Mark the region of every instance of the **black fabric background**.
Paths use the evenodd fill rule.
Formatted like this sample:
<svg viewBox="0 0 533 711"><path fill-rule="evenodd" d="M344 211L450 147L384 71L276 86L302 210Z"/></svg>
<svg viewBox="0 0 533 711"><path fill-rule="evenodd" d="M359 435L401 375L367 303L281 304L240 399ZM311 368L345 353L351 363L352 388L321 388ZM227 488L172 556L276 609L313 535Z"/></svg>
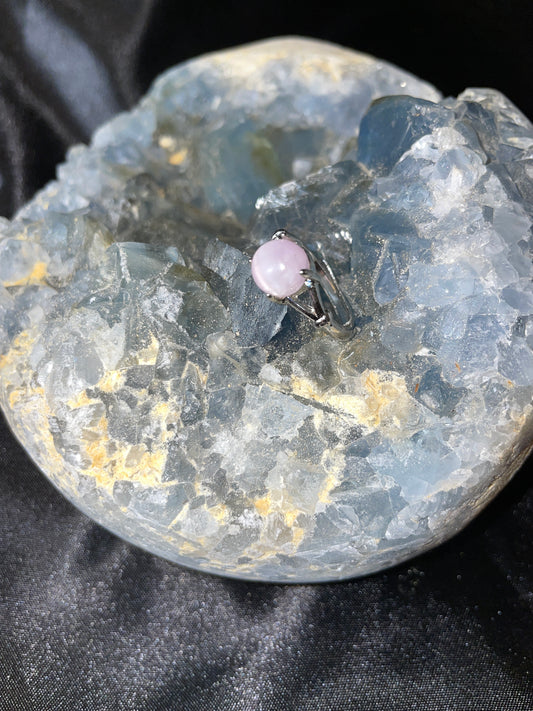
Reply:
<svg viewBox="0 0 533 711"><path fill-rule="evenodd" d="M454 540L406 565L366 578L330 585L288 586L236 582L183 569L120 541L76 511L31 464L6 427L0 423L0 711L204 710L439 710L520 711L533 709L531 678L533 671L533 568L530 554L533 496L527 463L497 500ZM98 125L122 108L131 107L161 70L199 53L273 35L299 34L325 38L383 57L435 83L443 92L456 94L466 86L493 86L505 92L532 119L531 71L532 3L473 1L321 4L186 3L150 0L60 0L50 1L0 1L0 214L9 216L52 176L68 145L87 139Z"/></svg>

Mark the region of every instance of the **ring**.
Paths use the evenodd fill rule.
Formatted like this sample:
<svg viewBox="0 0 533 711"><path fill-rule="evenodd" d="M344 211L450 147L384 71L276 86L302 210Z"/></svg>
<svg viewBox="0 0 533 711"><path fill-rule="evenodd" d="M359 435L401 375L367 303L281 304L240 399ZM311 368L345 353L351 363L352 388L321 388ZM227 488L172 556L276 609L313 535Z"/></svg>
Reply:
<svg viewBox="0 0 533 711"><path fill-rule="evenodd" d="M252 275L255 283L271 300L281 304L287 304L312 321L318 327L325 327L332 336L344 340L352 337L355 333L355 317L350 303L340 288L332 271L324 258L320 258L310 250L298 239L283 228L273 234L271 240L260 246L256 251L251 260ZM310 298L310 304L301 303L296 297L306 292Z"/></svg>

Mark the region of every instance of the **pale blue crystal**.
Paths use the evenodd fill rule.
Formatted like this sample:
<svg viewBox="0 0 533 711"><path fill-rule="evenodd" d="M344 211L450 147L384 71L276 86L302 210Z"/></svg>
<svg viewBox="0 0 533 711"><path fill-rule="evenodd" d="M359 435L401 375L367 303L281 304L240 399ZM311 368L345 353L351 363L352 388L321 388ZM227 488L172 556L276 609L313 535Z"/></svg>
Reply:
<svg viewBox="0 0 533 711"><path fill-rule="evenodd" d="M462 528L511 477L532 447L533 305L531 234L533 210L533 126L504 96L492 89L472 89L444 101L434 88L389 64L323 43L290 39L270 41L194 60L164 73L135 110L118 116L97 131L89 147L75 146L51 183L0 230L0 403L17 437L50 480L86 513L123 537L155 553L202 570L258 580L311 581L340 579L381 569L434 546ZM269 301L254 285L248 262L256 247L283 226L327 259L354 307L358 334L349 342L338 342L286 307Z"/></svg>

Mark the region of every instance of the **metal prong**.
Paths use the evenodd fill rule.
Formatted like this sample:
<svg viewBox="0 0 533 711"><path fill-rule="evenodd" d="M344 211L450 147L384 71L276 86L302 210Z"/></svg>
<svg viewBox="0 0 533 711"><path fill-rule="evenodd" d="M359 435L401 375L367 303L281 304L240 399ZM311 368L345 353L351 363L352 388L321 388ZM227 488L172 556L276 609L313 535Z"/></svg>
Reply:
<svg viewBox="0 0 533 711"><path fill-rule="evenodd" d="M316 313L308 307L291 298L292 297L286 297L285 302L292 306L296 311L310 319L316 324L318 319Z"/></svg>
<svg viewBox="0 0 533 711"><path fill-rule="evenodd" d="M276 297L270 294L266 294L267 297L272 301L279 304L285 304L285 298L282 298Z"/></svg>
<svg viewBox="0 0 533 711"><path fill-rule="evenodd" d="M311 307L301 303L294 298L296 294L281 300L271 297L270 298L278 303L286 303L313 322L318 327L326 327L333 336L344 340L352 337L356 331L354 314L351 305L339 286L331 269L326 261L318 256L296 237L284 229L279 229L272 235L272 239L290 239L303 248L309 259L310 268L298 271L305 279L304 285L312 303Z"/></svg>

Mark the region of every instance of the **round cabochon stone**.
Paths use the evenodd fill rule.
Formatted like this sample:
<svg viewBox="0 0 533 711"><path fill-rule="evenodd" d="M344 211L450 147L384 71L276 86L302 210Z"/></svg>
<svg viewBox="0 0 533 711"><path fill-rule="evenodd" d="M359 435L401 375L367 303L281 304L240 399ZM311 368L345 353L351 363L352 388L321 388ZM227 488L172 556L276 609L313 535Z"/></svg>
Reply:
<svg viewBox="0 0 533 711"><path fill-rule="evenodd" d="M255 252L251 262L251 268L253 279L258 287L267 294L280 299L293 295L302 289L305 279L299 271L310 268L309 259L304 249L294 242L286 238L273 239L260 246Z"/></svg>

